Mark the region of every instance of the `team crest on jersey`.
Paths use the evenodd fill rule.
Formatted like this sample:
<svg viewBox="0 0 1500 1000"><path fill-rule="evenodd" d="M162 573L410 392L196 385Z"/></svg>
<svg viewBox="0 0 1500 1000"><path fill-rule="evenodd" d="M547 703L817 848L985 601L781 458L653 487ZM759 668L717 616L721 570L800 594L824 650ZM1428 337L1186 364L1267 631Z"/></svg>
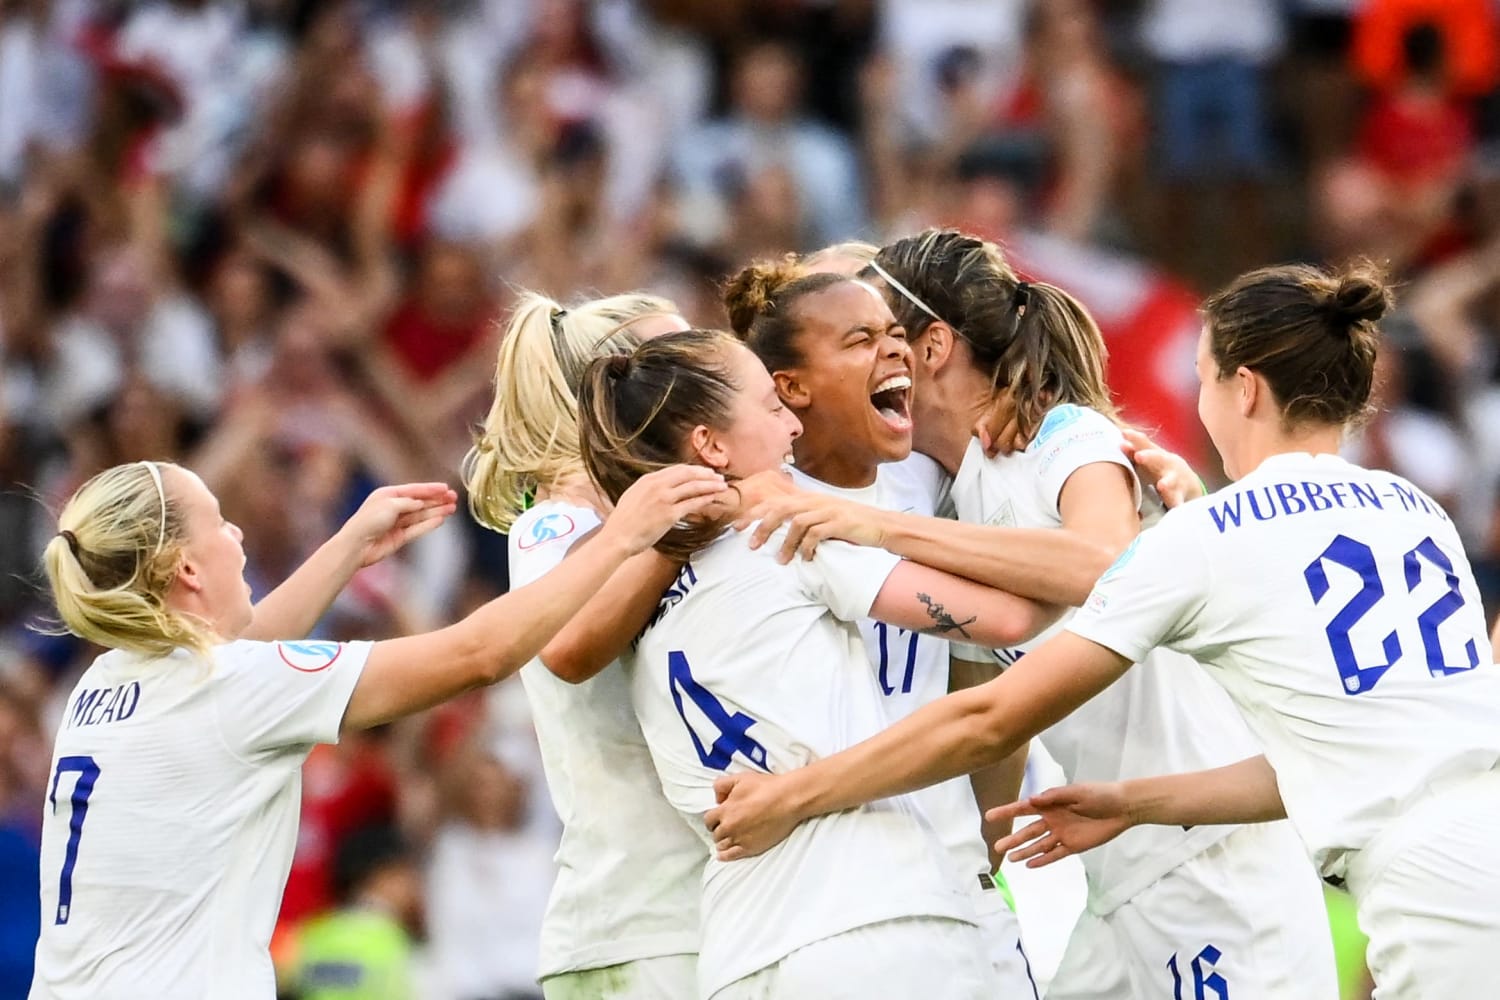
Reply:
<svg viewBox="0 0 1500 1000"><path fill-rule="evenodd" d="M545 515L533 522L523 538L518 541L518 548L523 551L551 541L570 536L576 529L576 524L569 515L558 513Z"/></svg>
<svg viewBox="0 0 1500 1000"><path fill-rule="evenodd" d="M311 673L323 671L331 666L341 654L344 645L339 643L323 641L276 642L279 655L288 666L301 672Z"/></svg>

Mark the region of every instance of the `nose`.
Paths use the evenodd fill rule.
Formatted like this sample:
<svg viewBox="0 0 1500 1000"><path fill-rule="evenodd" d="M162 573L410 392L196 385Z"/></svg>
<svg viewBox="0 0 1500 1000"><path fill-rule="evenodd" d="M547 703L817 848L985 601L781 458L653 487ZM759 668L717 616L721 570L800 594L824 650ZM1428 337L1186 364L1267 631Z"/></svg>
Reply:
<svg viewBox="0 0 1500 1000"><path fill-rule="evenodd" d="M229 526L233 535L238 543L243 543L243 533L236 523L230 522Z"/></svg>
<svg viewBox="0 0 1500 1000"><path fill-rule="evenodd" d="M890 358L900 359L906 363L909 369L913 355L911 345L905 337L898 337L889 332L884 335L884 340L882 344L882 356Z"/></svg>
<svg viewBox="0 0 1500 1000"><path fill-rule="evenodd" d="M788 409L783 411L787 420L789 421L789 430L790 438L794 440L801 436L803 432L803 427L802 423L798 417Z"/></svg>

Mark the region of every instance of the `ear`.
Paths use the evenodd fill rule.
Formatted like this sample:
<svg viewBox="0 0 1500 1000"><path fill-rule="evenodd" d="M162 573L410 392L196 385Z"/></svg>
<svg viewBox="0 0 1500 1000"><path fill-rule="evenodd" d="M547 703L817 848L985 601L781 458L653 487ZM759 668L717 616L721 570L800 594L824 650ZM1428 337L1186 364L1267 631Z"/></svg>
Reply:
<svg viewBox="0 0 1500 1000"><path fill-rule="evenodd" d="M935 373L939 371L947 365L953 356L955 337L953 330L944 322L934 320L912 345L916 361L929 371Z"/></svg>
<svg viewBox="0 0 1500 1000"><path fill-rule="evenodd" d="M727 468L730 457L718 433L704 425L696 425L690 433L689 442L693 454L709 468L721 471Z"/></svg>
<svg viewBox="0 0 1500 1000"><path fill-rule="evenodd" d="M204 589L204 580L196 567L184 553L178 564L174 583L190 593L198 593Z"/></svg>
<svg viewBox="0 0 1500 1000"><path fill-rule="evenodd" d="M1237 383L1237 399L1239 411L1242 417L1247 419L1251 417L1263 396L1265 389L1261 384L1261 377L1246 367L1242 366L1235 371L1235 376Z"/></svg>
<svg viewBox="0 0 1500 1000"><path fill-rule="evenodd" d="M777 392L783 403L794 410L805 410L811 405L812 393L801 380L797 370L779 370L771 374Z"/></svg>

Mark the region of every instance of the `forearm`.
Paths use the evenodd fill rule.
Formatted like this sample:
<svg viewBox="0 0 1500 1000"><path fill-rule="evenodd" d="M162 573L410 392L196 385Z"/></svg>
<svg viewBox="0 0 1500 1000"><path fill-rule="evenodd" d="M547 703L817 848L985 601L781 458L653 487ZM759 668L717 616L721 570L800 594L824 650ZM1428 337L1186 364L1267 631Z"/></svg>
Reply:
<svg viewBox="0 0 1500 1000"><path fill-rule="evenodd" d="M305 637L310 632L360 567L360 546L340 532L323 544L284 582L254 606L252 621L242 638L268 641Z"/></svg>
<svg viewBox="0 0 1500 1000"><path fill-rule="evenodd" d="M1025 598L1072 607L1080 606L1117 555L1106 546L1072 531L983 526L896 512L883 512L880 516L884 547L895 554Z"/></svg>
<svg viewBox="0 0 1500 1000"><path fill-rule="evenodd" d="M540 653L541 662L556 676L571 683L587 681L623 654L634 637L639 634L655 611L662 595L679 573L680 565L652 549L629 558L610 578L608 582L546 645Z"/></svg>
<svg viewBox="0 0 1500 1000"><path fill-rule="evenodd" d="M612 535L602 532L542 579L494 599L458 623L435 632L377 643L345 716L346 727L364 728L433 706L474 687L496 683L520 670L578 612L632 553L627 546Z"/></svg>
<svg viewBox="0 0 1500 1000"><path fill-rule="evenodd" d="M789 804L800 819L849 808L993 766L1020 749L1030 738L1068 714L1117 679L1131 665L1128 660L1102 646L1065 631L1034 650L994 680L934 701L871 739L787 775Z"/></svg>
<svg viewBox="0 0 1500 1000"><path fill-rule="evenodd" d="M786 792L799 821L828 813L854 808L875 800L906 793L991 766L1008 755L1024 740L995 730L988 723L990 700L984 688L975 688L930 703L883 732L847 750L789 773Z"/></svg>
<svg viewBox="0 0 1500 1000"><path fill-rule="evenodd" d="M1268 822L1287 818L1274 772L1263 755L1220 768L1190 773L1129 780L1122 783L1132 823L1185 826Z"/></svg>

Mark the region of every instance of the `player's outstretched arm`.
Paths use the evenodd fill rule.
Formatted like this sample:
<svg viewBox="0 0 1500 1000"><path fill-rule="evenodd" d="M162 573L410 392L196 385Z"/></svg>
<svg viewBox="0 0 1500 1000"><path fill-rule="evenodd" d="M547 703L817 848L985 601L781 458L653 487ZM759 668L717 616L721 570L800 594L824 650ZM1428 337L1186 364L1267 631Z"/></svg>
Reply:
<svg viewBox="0 0 1500 1000"><path fill-rule="evenodd" d="M652 549L633 556L623 564L588 602L541 650L540 659L550 672L562 680L575 684L589 680L624 653L633 639L641 632L656 609L663 593L680 571L681 565ZM586 540L573 547L580 550Z"/></svg>
<svg viewBox="0 0 1500 1000"><path fill-rule="evenodd" d="M252 623L241 637L266 641L305 637L358 570L384 558L437 527L456 510L457 494L444 483L417 483L377 488L331 539L318 548L287 580L256 604Z"/></svg>
<svg viewBox="0 0 1500 1000"><path fill-rule="evenodd" d="M680 520L712 504L726 489L722 477L704 467L678 465L644 476L623 494L606 524L574 554L540 580L491 601L456 624L434 632L376 643L353 693L344 721L345 728L366 728L429 707L470 688L499 681L530 661L628 558L649 548Z"/></svg>
<svg viewBox="0 0 1500 1000"><path fill-rule="evenodd" d="M728 861L759 854L780 842L803 820L911 791L993 765L1109 685L1129 667L1129 661L1109 649L1065 631L1039 647L991 682L935 700L871 739L802 768L778 776L747 772L723 776L714 785L721 804L704 815L720 859Z"/></svg>
<svg viewBox="0 0 1500 1000"><path fill-rule="evenodd" d="M985 819L1000 825L1024 816L1037 816L1035 821L994 842L995 851L1035 869L1099 846L1133 826L1144 824L1193 826L1275 821L1286 816L1274 773L1263 755L1217 769L1117 782L1087 783L1054 788L1024 800L990 810Z"/></svg>

